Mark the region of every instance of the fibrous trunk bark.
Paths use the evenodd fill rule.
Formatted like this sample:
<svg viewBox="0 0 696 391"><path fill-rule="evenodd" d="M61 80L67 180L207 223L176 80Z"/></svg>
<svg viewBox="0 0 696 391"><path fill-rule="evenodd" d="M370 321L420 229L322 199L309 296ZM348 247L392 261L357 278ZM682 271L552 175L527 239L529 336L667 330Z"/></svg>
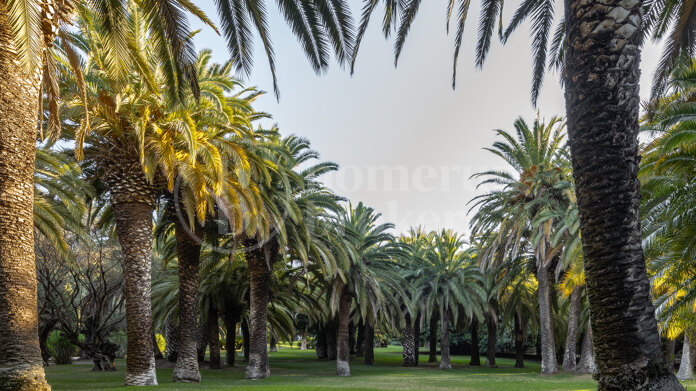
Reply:
<svg viewBox="0 0 696 391"><path fill-rule="evenodd" d="M229 300L225 301L223 318L225 327L226 337L226 364L231 367L235 367L236 347L236 337L237 325L242 311L233 303Z"/></svg>
<svg viewBox="0 0 696 391"><path fill-rule="evenodd" d="M272 240L261 247L257 248L259 244L254 241L250 241L244 246L248 249L246 256L249 268L250 288L250 312L249 316L250 330L249 361L246 370L246 379L260 379L270 376L270 369L268 361L267 342L267 309L269 298L271 255L272 250L279 251Z"/></svg>
<svg viewBox="0 0 696 391"><path fill-rule="evenodd" d="M374 326L367 321L365 324L364 349L364 365L374 365Z"/></svg>
<svg viewBox="0 0 696 391"><path fill-rule="evenodd" d="M478 330L478 320L472 320L471 329L472 350L471 355L470 366L481 366L480 359L479 339Z"/></svg>
<svg viewBox="0 0 696 391"><path fill-rule="evenodd" d="M178 264L178 276L179 323L178 354L176 364L173 373L173 382L200 382L200 375L198 361L198 301L199 279L199 263L201 244L199 239L203 230L200 226L189 228L187 222L181 220L181 213L172 213L174 219L176 244Z"/></svg>
<svg viewBox="0 0 696 391"><path fill-rule="evenodd" d="M582 287L576 287L571 293L567 332L566 336L564 356L562 365L563 371L572 372L576 370L576 365L577 357L576 353L577 333L580 309L581 309L582 291Z"/></svg>
<svg viewBox="0 0 696 391"><path fill-rule="evenodd" d="M541 350L541 374L552 374L558 372L558 367L556 357L555 342L553 328L552 297L552 291L553 285L552 278L547 265L543 265L543 260L537 260L538 295L540 318Z"/></svg>
<svg viewBox="0 0 696 391"><path fill-rule="evenodd" d="M316 354L318 359L327 359L327 344L326 331L324 327L320 327L318 331L316 336L315 347Z"/></svg>
<svg viewBox="0 0 696 391"><path fill-rule="evenodd" d="M421 313L419 312L415 319L413 328L414 330L415 364L416 367L419 363L419 353L421 338Z"/></svg>
<svg viewBox="0 0 696 391"><path fill-rule="evenodd" d="M588 297L590 305L599 390L684 390L664 363L642 247L639 210L640 196L638 177L639 160L638 123L640 108L639 84L642 35L643 2L639 0L565 0L566 39L563 78L565 89L567 125L580 218Z"/></svg>
<svg viewBox="0 0 696 391"><path fill-rule="evenodd" d="M243 354L244 360L248 362L249 360L250 339L249 335L250 333L248 323L245 319L242 323L241 327L242 333L242 342Z"/></svg>
<svg viewBox="0 0 696 391"><path fill-rule="evenodd" d="M450 358L450 352L449 329L449 315L446 309L442 309L440 314L441 324L441 360L439 368L442 369L451 369Z"/></svg>
<svg viewBox="0 0 696 391"><path fill-rule="evenodd" d="M588 323L587 331L584 339L581 351L581 356L579 362L577 366L576 371L580 373L593 374L596 370L596 366L594 358L594 352L592 342L592 330L591 325L592 324Z"/></svg>
<svg viewBox="0 0 696 391"><path fill-rule="evenodd" d="M340 298L338 314L337 347L336 363L338 376L350 376L349 356L350 356L349 332L350 314L352 298L347 287L344 287Z"/></svg>
<svg viewBox="0 0 696 391"><path fill-rule="evenodd" d="M356 354L357 350L356 345L356 328L352 320L349 324L348 331L349 347L351 355Z"/></svg>
<svg viewBox="0 0 696 391"><path fill-rule="evenodd" d="M301 337L301 343L300 350L302 351L307 350L307 332L306 328L302 330Z"/></svg>
<svg viewBox="0 0 696 391"><path fill-rule="evenodd" d="M438 321L436 315L433 313L431 316L429 323L429 357L428 362L432 363L437 362L437 325Z"/></svg>
<svg viewBox="0 0 696 391"><path fill-rule="evenodd" d="M164 325L165 349L165 355L168 361L172 362L176 362L178 355L178 344L179 332L172 315L170 314L165 318Z"/></svg>
<svg viewBox="0 0 696 391"><path fill-rule="evenodd" d="M678 372L676 376L678 380L682 381L694 379L694 364L696 364L696 348L689 337L685 335L684 340L680 365Z"/></svg>
<svg viewBox="0 0 696 391"><path fill-rule="evenodd" d="M205 362L205 356L209 341L209 326L206 319L201 317L197 325L197 336L198 334L197 343L197 358L199 362Z"/></svg>
<svg viewBox="0 0 696 391"><path fill-rule="evenodd" d="M401 341L402 345L402 366L411 367L416 365L415 360L415 353L416 349L414 345L415 344L414 329L411 318L410 314L406 314L405 319L406 323L404 328L402 332L402 337Z"/></svg>
<svg viewBox="0 0 696 391"><path fill-rule="evenodd" d="M365 331L365 327L364 323L360 322L358 328L357 332L356 351L356 356L359 357L363 357L364 355L364 349Z"/></svg>
<svg viewBox="0 0 696 391"><path fill-rule="evenodd" d="M514 320L514 327L515 349L516 356L515 367L518 368L524 368L524 358L525 336L525 331L523 325L522 318L520 314L516 312Z"/></svg>
<svg viewBox="0 0 696 391"><path fill-rule="evenodd" d="M15 50L6 9L7 1L0 3L0 92L0 319L0 389L17 390L51 390L45 379L38 333L37 284L34 251L33 202L33 180L38 111L41 79L41 65L31 70L25 70L20 63Z"/></svg>
<svg viewBox="0 0 696 391"><path fill-rule="evenodd" d="M497 320L493 316L489 315L487 321L487 328L488 336L486 356L486 367L497 367L495 360L495 356L497 337Z"/></svg>
<svg viewBox="0 0 696 391"><path fill-rule="evenodd" d="M326 329L326 333L327 359L331 361L336 360L337 356L337 327L333 321L327 325Z"/></svg>
<svg viewBox="0 0 696 391"><path fill-rule="evenodd" d="M667 368L673 370L674 368L675 358L676 340L672 339L667 339L664 344L664 352L665 358L664 358Z"/></svg>
<svg viewBox="0 0 696 391"><path fill-rule="evenodd" d="M208 345L210 349L210 362L209 367L212 369L220 369L221 367L220 355L219 328L218 318L219 318L217 309L213 305L208 312L208 317L206 322L207 326Z"/></svg>
<svg viewBox="0 0 696 391"><path fill-rule="evenodd" d="M154 189L147 182L138 161L127 168L114 165L108 169L107 185L111 193L111 202L114 213L118 238L124 257L124 295L126 302L127 341L126 372L126 385L157 385L153 348L150 334L152 329L151 302L151 262L152 236L152 221L155 202Z"/></svg>

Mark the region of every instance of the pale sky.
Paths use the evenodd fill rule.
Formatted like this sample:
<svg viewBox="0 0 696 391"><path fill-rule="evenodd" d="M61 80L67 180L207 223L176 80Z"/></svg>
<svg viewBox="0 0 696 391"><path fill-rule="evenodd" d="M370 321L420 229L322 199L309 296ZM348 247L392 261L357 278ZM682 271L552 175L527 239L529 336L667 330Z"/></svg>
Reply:
<svg viewBox="0 0 696 391"><path fill-rule="evenodd" d="M515 119L521 116L531 123L538 112L531 104L530 97L532 60L528 24L519 29L505 46L495 40L483 70L474 69L474 50L480 3L472 2L463 45L460 53L456 91L451 90L451 75L454 32L447 36L445 29L445 1L434 6L425 1L414 24L397 68L393 64L393 40L386 41L381 33L381 14L375 14L361 47L354 76L334 62L326 75L319 76L313 72L300 47L284 21L276 11L276 3L269 0L271 37L274 44L281 97L278 103L272 93L272 82L265 55L260 45L256 45L254 71L246 83L270 92L258 101L255 108L271 113L283 134L295 134L309 138L313 148L321 153L321 159L339 163L340 171L324 178L334 191L355 203L362 201L383 214L385 220L396 224L396 232L405 232L409 226L423 225L429 229L450 228L468 234L468 203L477 193L476 182L468 178L477 171L505 168L500 159L482 149L494 143L494 129L511 129ZM538 110L544 118L566 113L558 74L548 73L539 99ZM192 28L203 28L196 40L197 49L211 48L217 62L226 61L228 53L224 38L192 21ZM659 57L659 49L651 43L643 50L641 92L644 97L649 92L650 78ZM217 22L215 4L211 0L199 3L212 19ZM506 3L505 24L519 3ZM354 16L361 10L362 1L349 0Z"/></svg>

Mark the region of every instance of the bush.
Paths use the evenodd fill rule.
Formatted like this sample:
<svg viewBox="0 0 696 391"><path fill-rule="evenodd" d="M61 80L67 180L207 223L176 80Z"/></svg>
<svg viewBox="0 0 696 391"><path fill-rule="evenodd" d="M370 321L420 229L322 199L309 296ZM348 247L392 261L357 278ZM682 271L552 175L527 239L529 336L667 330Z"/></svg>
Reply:
<svg viewBox="0 0 696 391"><path fill-rule="evenodd" d="M113 332L108 335L108 340L120 347L116 353L116 357L120 358L124 357L126 353L127 343L127 335L125 330L121 329ZM164 338L160 334L156 334L158 346L162 352L164 352L165 346Z"/></svg>
<svg viewBox="0 0 696 391"><path fill-rule="evenodd" d="M53 331L49 336L47 340L47 346L57 365L67 365L72 363L72 357L79 355L79 349L75 346L58 331Z"/></svg>

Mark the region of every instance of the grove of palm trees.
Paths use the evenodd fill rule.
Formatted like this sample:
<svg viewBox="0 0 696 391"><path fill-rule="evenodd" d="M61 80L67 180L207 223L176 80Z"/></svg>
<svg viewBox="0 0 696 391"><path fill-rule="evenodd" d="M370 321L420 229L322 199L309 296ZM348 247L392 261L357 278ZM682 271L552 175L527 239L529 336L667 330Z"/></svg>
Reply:
<svg viewBox="0 0 696 391"><path fill-rule="evenodd" d="M445 103L461 95L422 96L410 107L397 104L405 90L385 91L394 101L378 99L384 88L374 83L363 88L358 100L339 88L292 89L289 102L282 89L305 70L283 68L289 55L301 57L319 80L341 74L349 85L370 72L417 90L420 84L451 82L441 74L403 73L401 68L432 62L428 55L405 55L412 41L427 46L423 26L433 27L422 1L264 0L0 0L0 391L101 390L148 385L162 389L285 389L640 390L682 390L696 387L696 63L696 9L691 2L624 0L522 0L518 2L453 0L439 4L454 39L451 87L483 99L484 93L469 85L477 76L468 66L486 70L487 62L520 46L514 32L529 20L532 74L519 78L519 58L504 60L516 82L485 88L497 91L495 115ZM439 158L455 143L451 130L441 126L442 107L462 109L468 118L513 116L500 127L461 130L483 158L465 178L475 193L455 195L462 214L446 213L445 222L419 217L398 218L379 207L391 190L349 189L334 180L348 170L318 150L347 150L358 159L397 166ZM360 124L347 137L357 140L366 152L342 144L335 131L341 120L322 122L321 109L296 98L317 95ZM388 202L414 196L425 213L441 207L441 193L405 188ZM360 64L376 56L380 32L392 47L389 74ZM541 114L552 74L555 89L564 99L565 113ZM414 129L383 129L374 119L391 115L411 118ZM512 90L528 88L527 107L505 105ZM322 133L287 126L268 107L271 100L278 112ZM468 13L480 12L478 23L469 34ZM452 157L472 165L473 158L462 152ZM433 126L424 130L415 124L421 116ZM642 70L642 58L655 66Z"/></svg>

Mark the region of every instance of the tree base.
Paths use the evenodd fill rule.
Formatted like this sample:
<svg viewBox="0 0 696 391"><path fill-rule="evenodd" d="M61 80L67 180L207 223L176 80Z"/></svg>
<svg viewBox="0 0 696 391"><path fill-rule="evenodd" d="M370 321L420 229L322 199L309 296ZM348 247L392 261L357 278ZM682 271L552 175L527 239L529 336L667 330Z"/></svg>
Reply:
<svg viewBox="0 0 696 391"><path fill-rule="evenodd" d="M340 376L350 376L350 368L349 363L350 362L346 361L337 360L337 375Z"/></svg>
<svg viewBox="0 0 696 391"><path fill-rule="evenodd" d="M440 369L444 370L448 370L451 369L451 364L447 363L442 363L441 361L439 368Z"/></svg>
<svg viewBox="0 0 696 391"><path fill-rule="evenodd" d="M256 353L252 353L249 358L248 365L245 372L245 376L247 380L253 380L262 379L270 376L270 369L266 360L264 363L264 359L263 355Z"/></svg>
<svg viewBox="0 0 696 391"><path fill-rule="evenodd" d="M142 372L135 372L127 370L125 384L127 386L154 386L158 385L155 367L154 355L152 356L150 367L146 371Z"/></svg>
<svg viewBox="0 0 696 391"><path fill-rule="evenodd" d="M50 385L46 382L43 367L42 365L37 367L17 368L15 367L5 368L0 368L0 389L6 390L29 391L50 391L51 389Z"/></svg>
<svg viewBox="0 0 696 391"><path fill-rule="evenodd" d="M682 391L686 390L683 386L672 373L667 373L660 376L649 377L646 369L641 370L629 370L623 371L617 374L607 375L599 375L598 386L598 391Z"/></svg>
<svg viewBox="0 0 696 391"><path fill-rule="evenodd" d="M193 383L197 383L201 381L201 377L196 361L196 368L193 368L184 364L179 364L178 361L173 372L173 381L176 382Z"/></svg>

